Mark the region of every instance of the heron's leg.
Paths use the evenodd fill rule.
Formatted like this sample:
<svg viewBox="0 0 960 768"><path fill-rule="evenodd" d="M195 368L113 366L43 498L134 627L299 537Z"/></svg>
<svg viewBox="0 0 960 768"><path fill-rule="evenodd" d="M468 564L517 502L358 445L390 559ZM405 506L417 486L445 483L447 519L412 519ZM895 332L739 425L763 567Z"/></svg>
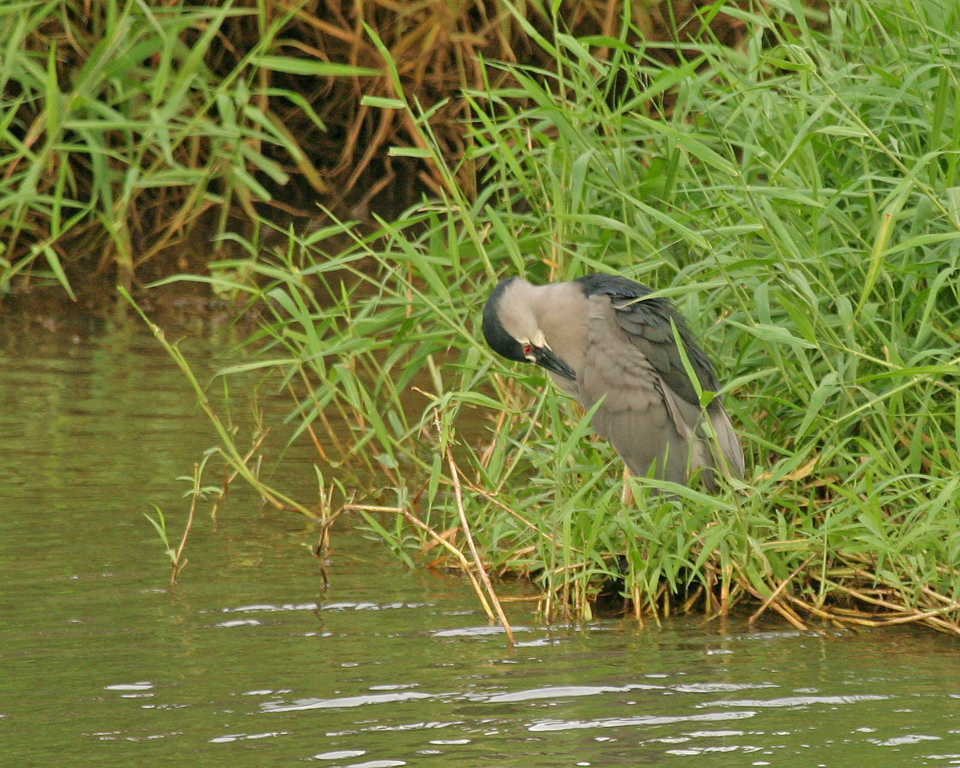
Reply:
<svg viewBox="0 0 960 768"><path fill-rule="evenodd" d="M623 486L621 496L621 501L624 506L628 506L634 504L634 499L631 486L629 482L630 472L629 468L625 464L623 472Z"/></svg>

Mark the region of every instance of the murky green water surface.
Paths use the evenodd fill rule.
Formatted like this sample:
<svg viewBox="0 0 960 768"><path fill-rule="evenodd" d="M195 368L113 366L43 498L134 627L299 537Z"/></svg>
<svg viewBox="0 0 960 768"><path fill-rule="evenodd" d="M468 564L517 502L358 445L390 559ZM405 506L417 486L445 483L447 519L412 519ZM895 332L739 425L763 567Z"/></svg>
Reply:
<svg viewBox="0 0 960 768"><path fill-rule="evenodd" d="M158 503L178 530L187 511L180 477L215 439L179 374L149 336L133 331L95 334L39 330L0 334L0 577L0 764L14 766L277 766L312 762L326 766L595 766L628 765L763 766L960 765L960 643L929 632L807 633L771 623L759 629L688 618L641 631L629 622L601 621L582 629L544 627L521 607L511 609L519 643L511 650L501 632L487 624L467 587L455 578L408 572L356 532L337 532L329 592L323 595L315 564L303 544L313 544L316 536L297 517L262 509L255 499L238 487L213 526L204 509L191 539L181 588L171 593L162 548L143 514ZM231 359L224 343L193 341L186 348L206 371ZM306 461L289 471L301 474L305 494L313 470Z"/></svg>

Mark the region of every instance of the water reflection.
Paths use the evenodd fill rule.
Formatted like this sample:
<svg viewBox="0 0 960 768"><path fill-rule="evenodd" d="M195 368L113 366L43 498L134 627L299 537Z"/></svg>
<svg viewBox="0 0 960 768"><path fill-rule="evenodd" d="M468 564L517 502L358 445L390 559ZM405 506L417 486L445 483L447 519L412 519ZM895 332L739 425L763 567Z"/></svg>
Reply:
<svg viewBox="0 0 960 768"><path fill-rule="evenodd" d="M189 761L193 765L316 763L328 766L472 765L600 766L672 763L717 766L902 764L960 766L958 645L952 638L909 631L812 633L769 624L758 628L686 618L644 631L614 619L582 627L543 627L521 605L511 605L518 645L510 648L501 629L488 625L467 584L425 572L406 572L360 531L337 530L327 594L308 549L316 534L302 519L264 509L254 495L235 489L215 524L202 514L188 546L189 563L179 589L170 593L163 550L142 514L155 502L178 527L186 514L179 478L214 440L187 387L148 335L128 329L115 336L0 343L0 427L5 449L0 469L0 565L4 582L0 594L0 731L5 765L50 765L69 764L111 766ZM194 339L189 354L208 371L229 359L223 347ZM296 458L282 479L311 494L311 453Z"/></svg>

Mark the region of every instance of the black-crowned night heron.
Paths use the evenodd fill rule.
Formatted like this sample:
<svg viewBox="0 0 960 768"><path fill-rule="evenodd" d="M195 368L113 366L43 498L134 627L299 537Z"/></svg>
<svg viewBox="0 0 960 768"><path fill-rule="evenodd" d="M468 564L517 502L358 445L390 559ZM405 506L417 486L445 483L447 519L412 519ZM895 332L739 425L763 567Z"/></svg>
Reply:
<svg viewBox="0 0 960 768"><path fill-rule="evenodd" d="M649 297L653 290L635 281L616 276L593 274L568 282L536 286L517 276L499 282L484 307L482 329L489 346L508 360L534 363L546 369L555 383L589 410L603 398L591 421L596 433L609 439L631 472L645 477L653 469L653 476L684 485L696 470L709 490L716 487L714 471L741 476L744 468L742 448L719 396L713 398L705 409L700 407L697 391L686 371L677 338L703 391L717 392L719 384L712 364L671 302L663 297ZM704 426L705 415L712 426L713 438Z"/></svg>

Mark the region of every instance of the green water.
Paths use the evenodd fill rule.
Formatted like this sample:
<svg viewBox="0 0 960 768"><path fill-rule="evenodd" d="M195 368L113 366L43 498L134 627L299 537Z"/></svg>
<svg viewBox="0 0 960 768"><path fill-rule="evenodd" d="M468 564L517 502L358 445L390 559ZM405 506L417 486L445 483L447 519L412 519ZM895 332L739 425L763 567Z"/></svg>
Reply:
<svg viewBox="0 0 960 768"><path fill-rule="evenodd" d="M204 507L188 547L190 562L174 592L161 548L143 513L158 503L178 530L186 512L184 476L214 438L178 373L148 335L133 331L101 333L6 328L0 336L0 766L273 766L312 763L325 766L754 766L960 766L960 642L928 632L798 632L774 622L759 628L686 619L641 631L629 622L601 621L582 629L544 627L521 604L511 607L519 644L511 649L498 629L489 626L463 582L424 571L409 573L356 531L336 532L329 590L323 595L314 561L305 548L316 536L297 516L266 510L244 489L235 488L214 526ZM232 359L224 341L193 340L186 349L206 371ZM283 471L307 499L312 471L306 456Z"/></svg>

